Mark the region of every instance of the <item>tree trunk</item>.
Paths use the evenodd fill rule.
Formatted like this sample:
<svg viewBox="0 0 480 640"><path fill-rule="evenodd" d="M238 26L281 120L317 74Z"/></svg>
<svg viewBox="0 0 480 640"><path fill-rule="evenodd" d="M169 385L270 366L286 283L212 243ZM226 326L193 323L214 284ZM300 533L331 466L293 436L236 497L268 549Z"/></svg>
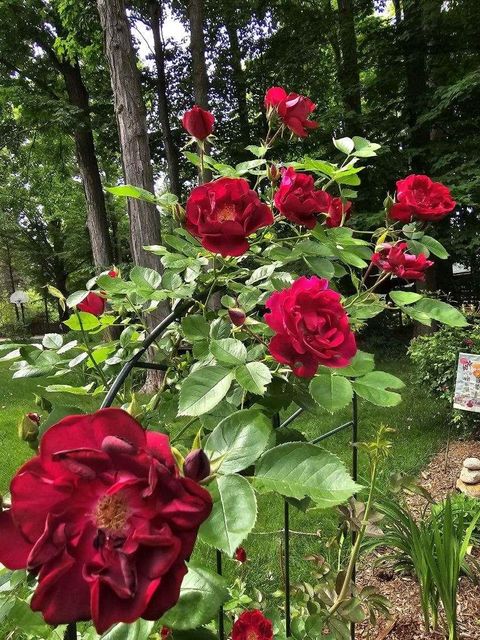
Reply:
<svg viewBox="0 0 480 640"><path fill-rule="evenodd" d="M405 98L407 117L410 133L411 168L414 173L426 173L428 169L426 158L425 149L429 142L430 132L428 125L417 123L422 112L427 92L427 77L426 44L423 23L423 14L421 0L403 0L403 12L404 16L402 34L404 45L406 80L406 94Z"/></svg>
<svg viewBox="0 0 480 640"><path fill-rule="evenodd" d="M181 197L181 191L179 173L179 162L177 149L173 140L169 117L170 113L170 107L166 91L166 80L165 67L164 48L161 31L162 25L162 11L161 0L149 0L150 21L150 25L153 34L155 59L157 74L156 82L157 86L158 112L160 122L162 129L168 170L170 190L179 198Z"/></svg>
<svg viewBox="0 0 480 640"><path fill-rule="evenodd" d="M108 220L103 189L95 149L89 110L89 96L82 79L78 62L73 65L67 62L59 62L59 68L63 76L70 103L81 111L74 134L77 161L83 185L85 195L87 212L87 226L89 234L95 268L98 272L112 264L113 256L109 233Z"/></svg>
<svg viewBox="0 0 480 640"><path fill-rule="evenodd" d="M361 118L361 102L360 79L358 60L358 53L354 17L353 0L338 0L338 12L339 38L341 54L341 72L340 83L342 90L344 108L345 112L344 116L345 122L345 133L349 135L358 134L361 130L360 122Z"/></svg>
<svg viewBox="0 0 480 640"><path fill-rule="evenodd" d="M248 109L246 96L247 90L245 75L242 66L242 55L237 30L234 11L233 7L227 7L224 18L225 25L229 40L230 46L231 67L232 65L234 90L238 108L240 138L243 148L249 144L250 134L248 116Z"/></svg>
<svg viewBox="0 0 480 640"><path fill-rule="evenodd" d="M194 98L196 104L206 110L209 110L208 95L209 84L206 64L205 51L204 26L204 0L189 0L188 5L188 14L190 29L190 47L192 62ZM211 172L206 169L203 173L203 180L208 182L211 178ZM204 149L206 154L208 154L211 146L205 142ZM199 177L202 181L202 173L199 167Z"/></svg>
<svg viewBox="0 0 480 640"><path fill-rule="evenodd" d="M109 65L121 150L125 183L133 185L154 192L154 183L150 152L145 109L142 97L139 73L136 64L136 58L132 43L124 0L97 0L97 4L104 36L105 50ZM128 206L132 255L134 264L161 270L160 258L142 249L144 245L159 244L161 237L159 215L155 205L129 197Z"/></svg>

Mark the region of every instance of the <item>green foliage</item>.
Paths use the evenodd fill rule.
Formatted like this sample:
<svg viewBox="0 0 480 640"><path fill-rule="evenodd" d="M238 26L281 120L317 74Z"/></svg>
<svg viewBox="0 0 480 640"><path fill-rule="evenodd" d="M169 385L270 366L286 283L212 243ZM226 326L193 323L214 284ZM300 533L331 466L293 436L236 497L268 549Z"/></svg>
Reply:
<svg viewBox="0 0 480 640"><path fill-rule="evenodd" d="M467 328L443 327L431 335L418 337L413 340L409 348L409 355L415 366L415 374L417 382L438 398L452 405L453 400L459 352L474 353L480 353L480 324L475 316L471 316L471 323ZM470 412L451 410L452 423L464 431L478 424L478 416Z"/></svg>

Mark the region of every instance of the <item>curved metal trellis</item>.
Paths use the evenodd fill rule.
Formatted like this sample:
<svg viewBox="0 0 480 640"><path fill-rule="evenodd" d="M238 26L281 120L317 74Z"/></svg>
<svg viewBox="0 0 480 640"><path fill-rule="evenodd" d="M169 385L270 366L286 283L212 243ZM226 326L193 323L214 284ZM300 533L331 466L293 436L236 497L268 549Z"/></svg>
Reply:
<svg viewBox="0 0 480 640"><path fill-rule="evenodd" d="M156 339L160 337L171 324L182 317L196 302L189 300L177 305L174 310L153 329L147 336L138 352L124 365L114 381L101 405L101 408L111 407L124 382L135 368L155 370L166 370L166 366L162 364L147 362L142 359ZM283 551L284 565L285 618L286 637L291 637L291 610L290 545L290 503L285 498L284 503ZM358 405L355 393L352 400L352 419L311 440L309 444L317 444L347 429L351 429L352 439L352 476L355 482L358 478L358 450L355 444L358 440ZM299 408L282 422L279 414L273 415L273 428L282 429L289 425L303 413L304 408ZM224 612L221 607L218 618L218 640L225 640ZM64 636L64 640L77 640L77 630L76 623L72 623L67 626ZM221 550L216 550L216 569L218 574L222 576L222 554ZM355 640L355 625L351 622L351 639ZM352 544L356 534L352 533ZM355 569L354 567L353 579L355 579Z"/></svg>

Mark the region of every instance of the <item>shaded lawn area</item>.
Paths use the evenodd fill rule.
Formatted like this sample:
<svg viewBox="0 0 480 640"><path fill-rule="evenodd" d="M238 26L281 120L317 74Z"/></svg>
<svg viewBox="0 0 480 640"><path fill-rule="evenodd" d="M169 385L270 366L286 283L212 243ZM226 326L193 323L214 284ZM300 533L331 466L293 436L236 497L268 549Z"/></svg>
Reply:
<svg viewBox="0 0 480 640"><path fill-rule="evenodd" d="M380 423L395 428L392 453L386 464L380 486L386 488L388 474L393 471L418 472L445 442L447 435L446 408L411 382L413 373L411 364L405 356L378 362L377 367L397 375L407 384L402 392L403 402L395 408L384 409L359 401L359 440L372 440ZM242 566L225 558L225 573L230 577L239 576L247 581L249 595L254 587L266 594L272 594L282 586L281 548L283 520L283 500L270 493L259 497L257 531L262 533L251 534L244 544L250 561ZM0 470L0 491L6 492L11 477L20 464L32 455L31 449L17 437L17 423L23 413L36 410L32 392L42 393L39 387L52 381L40 378L12 380L6 362L0 366L0 444L2 455ZM325 543L334 533L337 527L337 517L333 511L312 511L305 513L291 507L290 524L292 530L310 533L321 532L320 537L291 534L291 578L293 583L303 580L310 581L313 567L305 560L305 556L315 553L325 553ZM326 413L315 416L305 413L291 425L303 431L312 438L350 419L351 411L350 407L334 415ZM348 430L334 436L324 443L325 448L338 455L349 465L351 460L351 434ZM215 568L215 552L200 542L195 553L211 560L211 568ZM71 396L71 405L93 409L101 403L99 398L87 405L85 398ZM360 455L360 482L366 473L366 462L364 456ZM55 394L46 394L50 400L55 401Z"/></svg>

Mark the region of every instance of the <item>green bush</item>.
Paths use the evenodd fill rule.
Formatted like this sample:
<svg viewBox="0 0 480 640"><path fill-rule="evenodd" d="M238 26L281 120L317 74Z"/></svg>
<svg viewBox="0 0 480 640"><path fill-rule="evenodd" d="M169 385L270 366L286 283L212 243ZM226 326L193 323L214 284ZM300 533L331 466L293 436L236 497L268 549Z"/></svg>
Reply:
<svg viewBox="0 0 480 640"><path fill-rule="evenodd" d="M416 371L416 381L421 389L425 389L452 406L455 386L458 358L459 352L480 353L480 319L476 316L470 316L471 325L466 328L450 327L444 326L432 335L418 337L413 340L409 348L408 352ZM480 414L452 409L451 416L453 425L465 432L469 431L480 426Z"/></svg>

